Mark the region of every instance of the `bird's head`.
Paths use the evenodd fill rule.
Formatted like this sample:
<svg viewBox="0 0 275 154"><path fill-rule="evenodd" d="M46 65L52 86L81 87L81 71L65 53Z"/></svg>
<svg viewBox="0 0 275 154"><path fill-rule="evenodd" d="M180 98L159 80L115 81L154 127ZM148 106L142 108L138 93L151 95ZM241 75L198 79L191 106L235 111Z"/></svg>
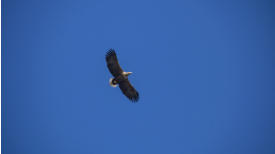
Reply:
<svg viewBox="0 0 275 154"><path fill-rule="evenodd" d="M131 72L123 72L123 75L128 76L133 73Z"/></svg>

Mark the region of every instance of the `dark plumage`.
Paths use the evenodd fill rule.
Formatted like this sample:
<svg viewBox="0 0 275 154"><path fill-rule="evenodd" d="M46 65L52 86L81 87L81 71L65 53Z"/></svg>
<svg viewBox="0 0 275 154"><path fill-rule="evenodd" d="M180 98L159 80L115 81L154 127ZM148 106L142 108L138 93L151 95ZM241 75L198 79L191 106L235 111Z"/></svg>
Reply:
<svg viewBox="0 0 275 154"><path fill-rule="evenodd" d="M111 86L115 87L115 86L119 85L119 87L124 95L133 102L137 102L139 99L139 94L131 84L128 79L128 76L132 73L130 72L124 72L120 66L115 52L113 49L111 49L107 52L106 57L107 66L110 72L114 77L115 78L111 78L110 81Z"/></svg>

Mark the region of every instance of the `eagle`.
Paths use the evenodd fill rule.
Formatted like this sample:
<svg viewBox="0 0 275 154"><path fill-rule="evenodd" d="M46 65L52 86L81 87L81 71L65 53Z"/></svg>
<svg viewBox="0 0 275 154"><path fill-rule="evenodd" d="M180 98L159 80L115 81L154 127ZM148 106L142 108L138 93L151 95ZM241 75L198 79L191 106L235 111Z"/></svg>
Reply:
<svg viewBox="0 0 275 154"><path fill-rule="evenodd" d="M106 54L105 59L106 57L107 66L110 72L113 76L115 78L110 78L109 82L110 86L115 87L119 86L119 87L122 92L127 98L133 102L137 102L139 99L139 94L136 90L131 84L128 79L128 76L133 73L131 72L124 72L122 68L120 66L118 62L118 61L115 50L114 49L110 49Z"/></svg>

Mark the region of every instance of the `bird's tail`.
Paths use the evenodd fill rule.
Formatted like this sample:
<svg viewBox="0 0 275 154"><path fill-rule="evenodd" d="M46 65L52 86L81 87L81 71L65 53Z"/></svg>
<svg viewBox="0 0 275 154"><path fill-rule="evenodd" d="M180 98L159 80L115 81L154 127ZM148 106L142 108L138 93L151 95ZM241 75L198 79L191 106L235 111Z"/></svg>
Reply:
<svg viewBox="0 0 275 154"><path fill-rule="evenodd" d="M110 78L109 82L110 86L114 87L118 87L116 86L118 85L113 83L114 78Z"/></svg>

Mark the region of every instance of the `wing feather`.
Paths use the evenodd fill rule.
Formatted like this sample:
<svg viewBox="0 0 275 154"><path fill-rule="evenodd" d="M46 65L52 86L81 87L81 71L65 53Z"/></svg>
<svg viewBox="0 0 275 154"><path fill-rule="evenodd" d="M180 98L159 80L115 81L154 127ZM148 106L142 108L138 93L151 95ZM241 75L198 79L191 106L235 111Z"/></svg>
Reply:
<svg viewBox="0 0 275 154"><path fill-rule="evenodd" d="M139 99L139 94L136 90L131 84L128 79L125 79L125 80L119 83L119 86L124 95L129 98L132 102L137 102Z"/></svg>
<svg viewBox="0 0 275 154"><path fill-rule="evenodd" d="M106 58L107 66L111 74L115 77L119 76L123 71L118 62L117 56L116 55L115 50L111 49L106 53Z"/></svg>

